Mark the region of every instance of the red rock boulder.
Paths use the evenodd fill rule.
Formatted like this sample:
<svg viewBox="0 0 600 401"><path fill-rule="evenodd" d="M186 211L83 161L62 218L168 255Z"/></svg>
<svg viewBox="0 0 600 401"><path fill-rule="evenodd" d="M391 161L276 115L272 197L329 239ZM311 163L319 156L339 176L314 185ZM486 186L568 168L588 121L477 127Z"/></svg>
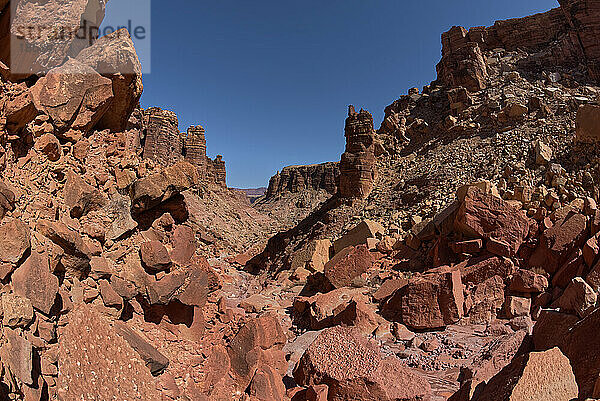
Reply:
<svg viewBox="0 0 600 401"><path fill-rule="evenodd" d="M372 266L374 261L373 257L365 245L355 246L348 247L338 253L328 262L324 265L324 273L329 282L336 288L340 288L352 285L353 280L369 270Z"/></svg>
<svg viewBox="0 0 600 401"><path fill-rule="evenodd" d="M19 220L15 219L8 219L5 223L0 226L0 279L4 280L15 268L30 248L30 232L29 227Z"/></svg>
<svg viewBox="0 0 600 401"><path fill-rule="evenodd" d="M530 221L521 210L516 209L503 200L490 194L485 193L475 187L471 187L467 191L464 199L461 203L455 218L455 228L468 237L475 238L493 239L506 243L511 254L515 255L529 232Z"/></svg>
<svg viewBox="0 0 600 401"><path fill-rule="evenodd" d="M441 267L409 280L408 284L395 292L382 307L382 314L388 319L401 322L410 328L420 330L441 328L457 322L464 316L464 287L462 283L460 271L456 268Z"/></svg>
<svg viewBox="0 0 600 401"><path fill-rule="evenodd" d="M110 129L115 132L121 132L125 130L129 117L137 105L143 90L142 79L142 68L133 43L128 31L124 28L100 38L91 46L81 51L77 57L78 61L89 66L105 77L112 81L112 90L114 94L114 98L107 111L98 123L98 129Z"/></svg>
<svg viewBox="0 0 600 401"><path fill-rule="evenodd" d="M69 59L65 64L52 70L32 87L31 91L36 109L40 112L50 116L53 124L60 132L65 132L70 128L86 132L93 128L108 109L113 99L112 84L110 80L101 76L93 69L73 59Z"/></svg>
<svg viewBox="0 0 600 401"><path fill-rule="evenodd" d="M542 268L552 275L560 268L567 258L576 248L580 248L586 239L587 229L587 219L584 215L570 211L565 217L558 221L550 228L545 231L541 237L539 245L529 260L529 266L533 268L537 267Z"/></svg>
<svg viewBox="0 0 600 401"><path fill-rule="evenodd" d="M477 398L478 401L495 401L500 400L523 401L544 401L548 400L559 401L570 401L578 397L578 388L569 359L557 347L547 351L530 353L516 358L500 372L491 379Z"/></svg>
<svg viewBox="0 0 600 401"><path fill-rule="evenodd" d="M323 331L305 351L294 372L294 377L297 383L304 386L323 385L328 385L328 399L337 401L357 399L369 401L390 401L394 400L417 401L425 401L431 398L431 389L429 384L424 378L402 365L400 361L393 357L385 359L380 355L378 348L355 330L338 326Z"/></svg>
<svg viewBox="0 0 600 401"><path fill-rule="evenodd" d="M83 393L90 399L141 400L157 400L161 399L150 371L142 358L123 337L119 335L106 319L90 305L81 304L69 314L69 324L64 327L59 338L59 352L57 389L60 399L79 399Z"/></svg>

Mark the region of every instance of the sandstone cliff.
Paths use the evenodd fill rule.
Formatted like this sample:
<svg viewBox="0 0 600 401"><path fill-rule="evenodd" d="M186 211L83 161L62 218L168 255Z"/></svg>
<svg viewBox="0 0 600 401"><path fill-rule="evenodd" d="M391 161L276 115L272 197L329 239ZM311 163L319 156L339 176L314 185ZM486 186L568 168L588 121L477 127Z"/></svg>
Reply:
<svg viewBox="0 0 600 401"><path fill-rule="evenodd" d="M289 166L284 168L270 179L269 185L263 197L257 200L254 205L256 209L280 222L282 228L287 228L294 225L304 218L313 210L337 192L339 177L339 163L330 162L321 164L297 166Z"/></svg>

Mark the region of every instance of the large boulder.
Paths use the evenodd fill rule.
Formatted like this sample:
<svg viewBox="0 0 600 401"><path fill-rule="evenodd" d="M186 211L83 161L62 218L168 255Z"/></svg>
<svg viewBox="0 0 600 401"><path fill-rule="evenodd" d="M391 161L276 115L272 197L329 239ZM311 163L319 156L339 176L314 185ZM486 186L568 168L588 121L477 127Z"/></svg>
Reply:
<svg viewBox="0 0 600 401"><path fill-rule="evenodd" d="M367 239L371 238L375 238L378 236L382 236L385 232L384 226L374 221L368 220L364 220L339 239L333 243L334 251L335 254L350 246L355 246L365 244L367 243Z"/></svg>
<svg viewBox="0 0 600 401"><path fill-rule="evenodd" d="M35 308L48 315L55 301L58 292L59 282L58 278L51 273L47 256L34 251L31 255L12 275L12 283L14 292L18 295L29 299Z"/></svg>
<svg viewBox="0 0 600 401"><path fill-rule="evenodd" d="M514 263L510 259L496 256L488 257L472 258L458 265L461 272L462 281L465 283L471 283L476 285L484 282L494 276L499 276L504 279L510 277L516 270Z"/></svg>
<svg viewBox="0 0 600 401"><path fill-rule="evenodd" d="M542 268L552 275L557 271L576 248L580 248L584 243L586 239L587 229L587 220L585 216L570 210L565 216L544 232L540 239L539 244L534 253L529 260L530 267L535 268Z"/></svg>
<svg viewBox="0 0 600 401"><path fill-rule="evenodd" d="M500 198L483 192L474 186L466 190L465 199L461 203L456 215L455 222L456 229L468 237L473 238L495 239L508 245L511 256L517 253L521 245L529 232L530 221L523 212L515 208Z"/></svg>
<svg viewBox="0 0 600 401"><path fill-rule="evenodd" d="M13 0L11 4L11 8L7 14L11 16L10 31L11 35L3 38L0 44L11 51L3 54L2 62L10 67L12 75L15 79L32 75L42 75L50 70L63 64L67 57L74 57L94 40L93 36L104 19L107 0L76 0L72 1L52 0L41 2L30 0ZM63 34L57 35L58 27ZM66 33L76 32L76 35Z"/></svg>
<svg viewBox="0 0 600 401"><path fill-rule="evenodd" d="M600 106L588 104L580 106L577 113L576 122L576 140L580 142L596 142L600 141Z"/></svg>
<svg viewBox="0 0 600 401"><path fill-rule="evenodd" d="M8 211L14 210L15 202L15 196L14 192L10 189L0 180L0 220L2 220Z"/></svg>
<svg viewBox="0 0 600 401"><path fill-rule="evenodd" d="M227 350L231 365L231 373L236 382L238 388L246 389L258 372L266 365L271 365L274 358L276 362L284 362L284 356L281 350L287 341L287 339L279 322L276 317L269 315L265 315L249 321L237 334L231 341ZM282 378L280 374L278 380L274 380L278 388Z"/></svg>
<svg viewBox="0 0 600 401"><path fill-rule="evenodd" d="M372 266L374 261L373 257L365 245L360 245L355 247L353 246L346 248L337 254L328 262L324 265L324 274L333 287L338 288L349 286L352 284L353 280L369 270Z"/></svg>
<svg viewBox="0 0 600 401"><path fill-rule="evenodd" d="M29 250L31 246L30 239L30 231L28 226L19 220L15 219L8 219L5 223L0 226L0 279L4 280L16 267Z"/></svg>
<svg viewBox="0 0 600 401"><path fill-rule="evenodd" d="M155 348L145 339L137 333L124 322L120 321L116 321L114 327L118 335L125 339L130 346L135 350L145 363L152 374L156 376L162 373L169 366L169 360Z"/></svg>
<svg viewBox="0 0 600 401"><path fill-rule="evenodd" d="M109 321L91 306L86 304L79 304L69 315L69 324L62 329L59 338L59 353L57 386L60 399L79 399L83 393L90 399L147 400L157 400L161 398L149 369L139 353L110 325Z"/></svg>
<svg viewBox="0 0 600 401"><path fill-rule="evenodd" d="M322 331L308 348L303 355L294 372L294 377L297 383L303 386L308 386L326 384L329 388L328 399L337 401L348 400L383 401L401 400L410 401L425 401L431 398L431 389L429 383L425 379L406 367L395 357L384 359L380 354L378 348L354 329L339 326Z"/></svg>
<svg viewBox="0 0 600 401"><path fill-rule="evenodd" d="M9 368L13 375L23 383L29 385L33 385L33 348L31 342L26 339L15 330L4 328L3 335L7 341L0 349L0 357L3 363Z"/></svg>
<svg viewBox="0 0 600 401"><path fill-rule="evenodd" d="M79 232L71 229L65 224L61 222L55 222L39 220L36 225L36 230L43 235L52 241L62 249L63 253L60 261L65 270L68 275L75 276L79 278L85 278L90 270L90 261L92 252L84 240Z"/></svg>
<svg viewBox="0 0 600 401"><path fill-rule="evenodd" d="M65 205L69 208L71 217L75 218L79 218L91 211L97 210L103 208L108 203L106 196L96 188L85 182L81 176L72 170L68 170L66 178L67 178L64 190Z"/></svg>
<svg viewBox="0 0 600 401"><path fill-rule="evenodd" d="M477 398L477 401L495 401L499 400L522 401L570 401L578 397L578 388L569 359L557 348L542 352L533 352L516 358L499 373L491 379Z"/></svg>
<svg viewBox="0 0 600 401"><path fill-rule="evenodd" d="M6 128L9 133L18 134L28 123L34 119L37 113L30 91L24 86L19 85L14 88L12 92L6 93L4 98L0 103L0 108L6 118Z"/></svg>
<svg viewBox="0 0 600 401"><path fill-rule="evenodd" d="M181 161L171 166L162 170L162 171L136 181L132 186L131 192L132 206L132 213L139 214L152 208L180 193L186 190L198 185L200 179L197 167L185 161Z"/></svg>
<svg viewBox="0 0 600 401"><path fill-rule="evenodd" d="M395 292L382 307L382 314L391 320L400 321L410 328L420 330L441 328L447 325L456 323L464 316L464 285L462 284L460 270L444 266L430 271L423 275L409 280L408 284Z"/></svg>
<svg viewBox="0 0 600 401"><path fill-rule="evenodd" d="M561 331L556 330L555 335L561 343L561 349L570 360L579 388L579 395L584 398L589 397L596 398L598 394L597 389L600 384L598 378L600 375L600 336L598 336L598 328L600 324L600 309L596 309L585 318L579 322L571 326L566 335L560 339Z"/></svg>
<svg viewBox="0 0 600 401"><path fill-rule="evenodd" d="M81 51L77 57L77 60L91 67L105 77L111 79L114 98L108 110L100 120L98 124L98 129L110 129L115 132L120 132L125 130L129 117L138 103L143 90L142 79L142 68L129 32L123 28L97 40L92 46Z"/></svg>
<svg viewBox="0 0 600 401"><path fill-rule="evenodd" d="M455 395L450 398L450 401L466 401L475 400L474 395L480 392L488 381L502 370L518 354L526 340L527 334L525 330L520 330L514 333L504 335L485 348L483 352L476 356L470 365L461 369L461 376L460 374L461 385L460 389Z"/></svg>
<svg viewBox="0 0 600 401"><path fill-rule="evenodd" d="M310 297L299 297L294 302L294 317L298 325L307 327L313 330L320 330L324 328L340 325L353 326L359 327L360 331L366 334L370 334L378 327L377 318L374 309L368 303L367 297L362 293L361 289L341 288L329 292L325 294L320 294Z"/></svg>
<svg viewBox="0 0 600 401"><path fill-rule="evenodd" d="M65 132L70 128L85 132L89 132L93 128L108 109L113 99L112 81L103 77L90 67L74 59L70 59L63 65L53 69L44 77L39 80L31 89L34 103L37 110L50 116L55 127L61 132Z"/></svg>

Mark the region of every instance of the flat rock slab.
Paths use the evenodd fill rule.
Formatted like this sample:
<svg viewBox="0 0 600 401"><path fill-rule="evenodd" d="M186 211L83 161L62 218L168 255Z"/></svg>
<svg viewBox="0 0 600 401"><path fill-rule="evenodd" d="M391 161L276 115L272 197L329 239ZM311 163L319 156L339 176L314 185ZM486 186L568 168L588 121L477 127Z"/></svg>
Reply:
<svg viewBox="0 0 600 401"><path fill-rule="evenodd" d="M104 317L89 305L81 304L69 315L69 323L61 333L59 344L59 360L58 391L60 399L67 400L83 399L88 400L157 400L161 399L150 371L143 360L124 338L120 336Z"/></svg>

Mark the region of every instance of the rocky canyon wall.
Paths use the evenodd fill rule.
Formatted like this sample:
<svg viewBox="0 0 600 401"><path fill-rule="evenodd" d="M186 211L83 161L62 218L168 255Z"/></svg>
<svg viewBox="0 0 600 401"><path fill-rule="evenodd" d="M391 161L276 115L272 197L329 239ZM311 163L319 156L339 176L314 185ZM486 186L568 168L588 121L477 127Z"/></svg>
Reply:
<svg viewBox="0 0 600 401"><path fill-rule="evenodd" d="M442 58L437 67L438 81L450 87L462 86L473 92L486 88L487 70L484 52L499 48L510 51L518 49L524 49L531 53L528 62L539 65L570 66L585 62L593 79L600 79L600 45L598 41L600 15L600 2L596 0L560 0L560 7L546 12L522 18L498 21L492 27L474 27L468 30L456 26L442 34Z"/></svg>
<svg viewBox="0 0 600 401"><path fill-rule="evenodd" d="M327 163L297 166L289 166L284 168L270 179L269 185L265 195L267 199L274 198L286 192L296 193L307 190L324 190L333 195L337 190L337 181L340 175L338 162L327 162Z"/></svg>

